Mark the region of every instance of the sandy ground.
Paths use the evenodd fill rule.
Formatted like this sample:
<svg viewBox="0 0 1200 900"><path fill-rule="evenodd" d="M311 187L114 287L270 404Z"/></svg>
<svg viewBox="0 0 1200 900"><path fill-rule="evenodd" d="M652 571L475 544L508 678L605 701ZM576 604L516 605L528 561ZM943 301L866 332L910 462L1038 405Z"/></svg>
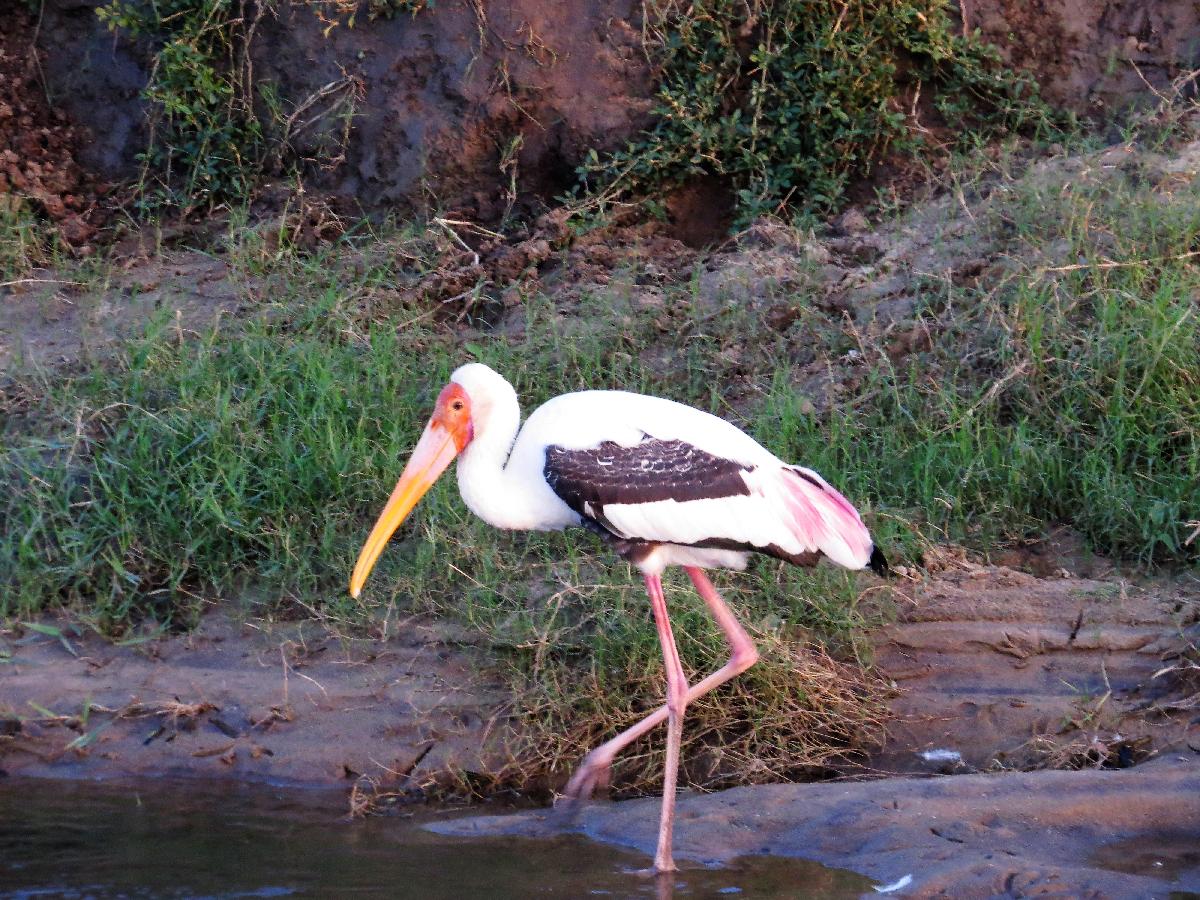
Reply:
<svg viewBox="0 0 1200 900"><path fill-rule="evenodd" d="M14 283L0 306L0 379L24 369L68 369L108 355L126 339L144 333L148 323L158 318L173 336L183 339L209 329L219 315L249 312L266 288L233 281L227 260L195 251L168 251L151 260L140 255L150 251L129 239L126 264L110 273L104 281L91 285L61 279L56 271L39 270L28 283ZM150 243L152 235L140 235L140 240Z"/></svg>
<svg viewBox="0 0 1200 900"><path fill-rule="evenodd" d="M886 743L871 762L883 773L947 772L1096 765L1130 766L1161 752L1200 745L1195 685L1180 681L1170 669L1182 651L1200 639L1200 599L1185 583L1133 583L1111 575L1080 579L1061 566L1045 578L1005 566L989 567L950 557L943 572L901 589L897 622L875 636L876 662L898 687ZM1069 556L1055 556L1059 563L1080 563ZM1092 561L1077 568L1103 567Z"/></svg>
<svg viewBox="0 0 1200 900"><path fill-rule="evenodd" d="M1061 571L1042 578L1010 568L977 566L947 553L941 572L898 584L898 622L876 634L877 663L897 686L887 741L853 782L753 787L682 799L679 832L680 858L712 862L754 852L797 856L860 872L887 884L911 874L904 896L1166 897L1169 891L1200 891L1200 721L1187 685L1160 674L1196 631L1197 600L1178 582L1134 585L1108 575L1087 580ZM214 613L192 634L121 647L64 629L63 637L32 630L0 634L11 660L0 671L0 769L5 774L49 777L178 776L345 786L349 799L370 780L401 790L429 783L450 771L486 771L502 758L491 725L504 714L500 690L479 680L477 661L442 627L416 621L395 624L388 639L346 640L309 623L276 625ZM595 838L645 850L653 847L656 800L588 806L575 824L543 812L455 826L490 833L579 829Z"/></svg>

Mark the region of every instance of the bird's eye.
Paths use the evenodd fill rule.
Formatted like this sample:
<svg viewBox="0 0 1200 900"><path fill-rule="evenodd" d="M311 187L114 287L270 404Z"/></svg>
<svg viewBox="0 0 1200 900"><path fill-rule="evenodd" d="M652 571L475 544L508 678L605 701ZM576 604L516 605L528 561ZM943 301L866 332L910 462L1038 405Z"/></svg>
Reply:
<svg viewBox="0 0 1200 900"><path fill-rule="evenodd" d="M457 400L452 403L452 409L456 411L460 411L464 408L464 404L461 400Z"/></svg>

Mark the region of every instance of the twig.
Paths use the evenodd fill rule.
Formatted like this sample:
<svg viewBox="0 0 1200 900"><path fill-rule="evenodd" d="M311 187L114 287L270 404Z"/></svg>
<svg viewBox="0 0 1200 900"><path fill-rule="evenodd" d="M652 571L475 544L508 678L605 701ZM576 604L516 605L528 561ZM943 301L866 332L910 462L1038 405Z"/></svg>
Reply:
<svg viewBox="0 0 1200 900"><path fill-rule="evenodd" d="M503 239L504 235L472 222L442 217L437 217L436 221L450 225L466 228L467 229L492 238Z"/></svg>
<svg viewBox="0 0 1200 900"><path fill-rule="evenodd" d="M1200 521L1190 522L1186 523L1185 527L1187 526L1196 525L1195 529L1191 534L1184 542L1185 546L1191 545L1200 535Z"/></svg>
<svg viewBox="0 0 1200 900"><path fill-rule="evenodd" d="M328 701L329 695L325 688L317 681L313 678L297 670L293 670L296 675L310 682L319 688Z"/></svg>
<svg viewBox="0 0 1200 900"><path fill-rule="evenodd" d="M0 282L0 288L9 287L24 284L46 283L47 284L61 284L82 287L86 284L82 282L60 279L38 278L24 278L5 282Z"/></svg>
<svg viewBox="0 0 1200 900"><path fill-rule="evenodd" d="M290 706L289 693L289 682L288 678L289 666L286 657L285 647L282 643L279 648L283 672L283 708L286 709Z"/></svg>
<svg viewBox="0 0 1200 900"><path fill-rule="evenodd" d="M1083 263L1052 267L1046 267L1039 270L1040 274L1076 271L1093 268L1098 269L1110 269L1142 266L1157 263L1180 261L1200 256L1200 251L1192 251L1181 254L1137 260L1125 261L1113 261L1109 260L1093 263Z"/></svg>
<svg viewBox="0 0 1200 900"><path fill-rule="evenodd" d="M318 103L326 98L334 95L356 85L357 79L353 76L347 76L330 82L312 93L301 102L287 119L284 124L282 141L286 142L326 115L328 111L319 112L297 125L296 120Z"/></svg>
<svg viewBox="0 0 1200 900"><path fill-rule="evenodd" d="M178 435L182 433L170 425L152 412L138 405L125 402L115 402L95 411L87 417L89 422L98 416L112 409L123 407L136 410L150 417L158 422L174 434Z"/></svg>
<svg viewBox="0 0 1200 900"><path fill-rule="evenodd" d="M991 402L1009 383L1023 374L1029 369L1030 364L1028 360L1022 360L1007 373L992 384L982 398L967 411L965 415L966 419L972 417L979 408Z"/></svg>
<svg viewBox="0 0 1200 900"><path fill-rule="evenodd" d="M466 223L457 222L439 217L433 217L432 222L444 230L451 238L456 243L465 251L471 255L473 259L473 265L478 266L480 262L479 256L460 236L451 226L452 224L465 225Z"/></svg>
<svg viewBox="0 0 1200 900"><path fill-rule="evenodd" d="M37 51L37 47L43 22L45 7L45 0L41 0L38 5L38 13L33 34L30 40L30 50L33 57L33 61L38 73L39 84L42 89L47 105L53 107L54 103L41 62L40 56Z"/></svg>
<svg viewBox="0 0 1200 900"><path fill-rule="evenodd" d="M850 6L850 2L846 1L843 5L841 10L830 33L832 35L838 34L841 28L842 24Z"/></svg>
<svg viewBox="0 0 1200 900"><path fill-rule="evenodd" d="M1196 69L1179 76L1172 81L1171 87L1174 97L1170 96L1165 92L1157 88L1146 78L1141 69L1133 59L1127 59L1139 78L1160 102L1162 108L1169 106L1181 95L1184 87L1190 82L1195 80L1200 74L1200 69Z"/></svg>

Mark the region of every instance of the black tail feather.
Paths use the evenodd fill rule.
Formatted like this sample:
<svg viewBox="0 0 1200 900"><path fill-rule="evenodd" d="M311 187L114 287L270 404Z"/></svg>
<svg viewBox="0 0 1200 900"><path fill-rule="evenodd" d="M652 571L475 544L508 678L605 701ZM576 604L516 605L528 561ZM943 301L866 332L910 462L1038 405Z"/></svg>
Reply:
<svg viewBox="0 0 1200 900"><path fill-rule="evenodd" d="M890 566L885 556L879 548L874 546L868 564L869 568L882 577L889 577L893 574Z"/></svg>

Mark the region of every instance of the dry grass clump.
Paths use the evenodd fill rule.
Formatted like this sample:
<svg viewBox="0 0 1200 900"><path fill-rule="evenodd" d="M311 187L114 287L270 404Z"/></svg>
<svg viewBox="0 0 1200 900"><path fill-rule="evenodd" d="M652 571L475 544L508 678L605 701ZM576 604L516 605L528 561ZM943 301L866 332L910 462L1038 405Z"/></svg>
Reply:
<svg viewBox="0 0 1200 900"><path fill-rule="evenodd" d="M886 685L875 675L834 659L821 645L809 646L782 633L751 628L751 634L763 656L757 666L689 706L684 721L681 778L693 788L718 789L732 785L811 779L851 763L880 740L884 723ZM619 688L593 671L578 679L573 671L559 667L546 669L541 680L530 677L516 702L522 717L507 726L508 763L496 774L496 785L535 785L552 790L561 786L589 750L634 724L665 701L665 681L660 667L630 668ZM665 750L664 733L660 728L629 747L615 762L610 783L614 795L624 797L661 791ZM708 673L693 665L687 674L693 683ZM725 660L709 659L713 669Z"/></svg>
<svg viewBox="0 0 1200 900"><path fill-rule="evenodd" d="M869 670L836 660L822 645L809 645L802 636L750 627L751 635L762 654L759 665L689 706L685 717L681 767L681 782L694 789L717 790L735 785L810 780L850 768L882 740L889 685ZM464 770L415 773L424 752L402 771L359 777L350 794L351 816L373 815L399 804L449 798L507 796L547 800L561 788L588 751L654 711L665 699L665 682L660 664L634 666L615 674L621 682L558 661L534 671L507 671L516 691L511 703L494 718L495 742L507 752L507 760L487 774ZM664 731L656 728L617 757L608 785L611 797L626 798L661 792L665 751ZM692 682L708 672L685 664ZM703 660L714 669L725 660L714 657Z"/></svg>
<svg viewBox="0 0 1200 900"><path fill-rule="evenodd" d="M666 699L661 649L642 585L602 544L586 534L508 535L497 549L476 540L477 525L445 508L426 518L413 551L451 560L452 583L437 584L413 578L416 559L404 565L412 591L426 600L426 614L464 621L496 662L480 677L503 684L511 700L495 714L488 741L491 770L438 772L418 767L361 780L351 801L355 815L429 797L553 797L589 751L656 710ZM714 573L717 585L761 653L758 664L686 708L680 777L687 787L709 790L740 784L809 780L850 768L881 740L890 685L870 670L862 637L888 592L874 577L847 573L828 565L807 571L772 560L758 560L744 573ZM722 634L684 578L669 570L664 583L675 635L688 679L693 683L726 663L729 651ZM661 791L665 731L657 728L617 756L608 787L619 798Z"/></svg>
<svg viewBox="0 0 1200 900"><path fill-rule="evenodd" d="M1154 742L1151 736L1125 737L1114 731L1095 731L1089 734L1076 732L1070 736L1045 734L1035 736L1010 753L1005 768L1024 770L1071 770L1128 768L1144 761L1152 755Z"/></svg>

